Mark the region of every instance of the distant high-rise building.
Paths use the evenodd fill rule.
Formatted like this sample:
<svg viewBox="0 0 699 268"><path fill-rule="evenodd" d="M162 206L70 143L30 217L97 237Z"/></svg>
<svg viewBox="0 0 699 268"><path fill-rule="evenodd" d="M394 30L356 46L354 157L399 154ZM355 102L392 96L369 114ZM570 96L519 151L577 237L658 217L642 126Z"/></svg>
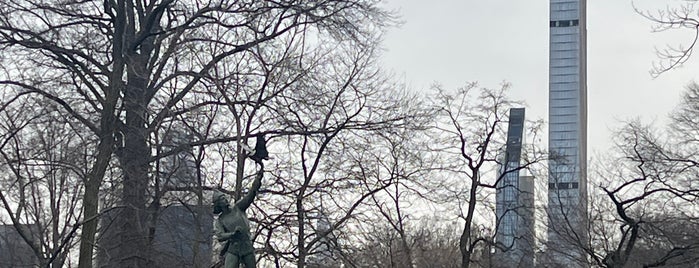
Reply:
<svg viewBox="0 0 699 268"><path fill-rule="evenodd" d="M498 245L496 252L497 256L494 266L499 267L533 267L534 263L533 249L534 245L534 185L532 176L520 176L519 168L521 164L522 144L524 130L525 108L511 108L510 112L506 145L500 159L502 165L498 175L500 179L497 183L496 198L496 207L497 225L496 241Z"/></svg>
<svg viewBox="0 0 699 268"><path fill-rule="evenodd" d="M549 149L551 156L549 163L548 220L548 232L547 251L553 266L560 267L586 267L586 258L581 248L587 242L587 197L586 154L587 96L586 81L586 0L550 0L550 11L549 106Z"/></svg>
<svg viewBox="0 0 699 268"><path fill-rule="evenodd" d="M339 254L336 249L337 247L337 239L332 232L333 230L325 210L321 204L320 211L317 215L316 230L317 234L323 236L311 251L312 253L308 261L308 267L312 268L331 267L342 267Z"/></svg>
<svg viewBox="0 0 699 268"><path fill-rule="evenodd" d="M194 158L192 148L169 156L161 160L160 167L160 174L161 181L164 186L172 186L176 187L197 185L197 167ZM181 146L189 144L193 141L193 137L184 130L180 128L173 128L166 132L163 138L162 146L166 150L173 150Z"/></svg>

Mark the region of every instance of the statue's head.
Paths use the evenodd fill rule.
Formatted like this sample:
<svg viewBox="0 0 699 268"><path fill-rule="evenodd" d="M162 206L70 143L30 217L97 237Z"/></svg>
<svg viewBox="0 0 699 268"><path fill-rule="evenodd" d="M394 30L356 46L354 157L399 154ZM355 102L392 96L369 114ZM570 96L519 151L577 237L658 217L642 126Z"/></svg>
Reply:
<svg viewBox="0 0 699 268"><path fill-rule="evenodd" d="M214 191L212 200L213 212L214 214L218 214L222 213L224 208L229 206L229 202L225 194L218 191Z"/></svg>

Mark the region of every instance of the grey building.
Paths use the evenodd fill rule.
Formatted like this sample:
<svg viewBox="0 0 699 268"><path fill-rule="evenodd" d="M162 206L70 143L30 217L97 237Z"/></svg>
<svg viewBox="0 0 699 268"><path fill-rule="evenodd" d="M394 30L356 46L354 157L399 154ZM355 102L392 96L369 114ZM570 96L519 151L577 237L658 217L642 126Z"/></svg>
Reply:
<svg viewBox="0 0 699 268"><path fill-rule="evenodd" d="M153 245L154 267L183 268L206 268L211 267L213 252L213 214L210 206L195 206L173 205L162 208L159 213L151 242ZM97 267L103 268L110 267L119 267L117 247L121 240L118 236L119 210L115 209L102 216L100 220L100 234L98 240L99 247L97 251Z"/></svg>
<svg viewBox="0 0 699 268"><path fill-rule="evenodd" d="M507 141L504 150L500 157L501 167L499 172L496 193L496 206L497 226L496 239L497 245L494 266L499 267L534 267L534 256L533 252L534 242L534 191L533 176L521 176L518 169L521 165L522 143L524 131L525 108L511 108L508 126Z"/></svg>
<svg viewBox="0 0 699 268"><path fill-rule="evenodd" d="M148 235L152 244L154 267L182 268L199 267L211 267L213 255L213 224L214 220L209 198L205 198L194 193L197 185L197 167L191 150L184 150L160 160L158 174L161 189L174 188L179 187L192 190L170 191L160 198L160 203L165 204L156 211L149 208L147 218L155 217L155 220L148 219L153 226ZM119 209L114 209L100 217L100 228L98 241L97 256L98 267L119 267L119 256L118 247L119 243L129 243L122 240L118 233L120 227L123 223ZM193 137L181 128L172 128L164 135L162 143L163 151L168 151L191 142Z"/></svg>
<svg viewBox="0 0 699 268"><path fill-rule="evenodd" d="M587 100L586 77L586 0L550 0L550 11L549 106L549 131L548 140L551 157L549 161L548 198L547 213L548 217L547 248L548 258L553 266L578 267L586 266L586 258L580 247L587 241L587 203L586 150Z"/></svg>
<svg viewBox="0 0 699 268"><path fill-rule="evenodd" d="M14 225L0 225L0 267L7 268L39 267L38 259L34 253L34 252L25 239L19 233ZM27 225L23 224L18 227L24 229L28 235L37 235L38 233L36 229L37 225Z"/></svg>

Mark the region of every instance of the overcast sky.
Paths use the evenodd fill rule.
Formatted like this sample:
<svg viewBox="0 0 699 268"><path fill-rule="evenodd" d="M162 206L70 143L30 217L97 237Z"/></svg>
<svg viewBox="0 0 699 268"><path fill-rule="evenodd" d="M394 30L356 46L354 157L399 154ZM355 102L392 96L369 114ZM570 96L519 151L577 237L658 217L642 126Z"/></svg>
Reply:
<svg viewBox="0 0 699 268"><path fill-rule="evenodd" d="M389 31L385 39L383 60L385 67L403 79L414 90L426 90L434 81L448 88L455 88L477 80L481 86L498 87L503 80L512 83L511 97L527 103L527 118L547 120L548 90L548 41L549 1L501 0L389 0L385 7L396 10L405 24ZM608 150L613 129L617 128L622 120L640 118L645 121L663 124L668 114L678 102L683 89L694 77L694 71L699 65L699 58L692 59L684 67L664 74L654 80L649 73L653 62L657 60L653 48L681 44L691 38L693 33L687 30L670 33L651 33L652 24L634 11L631 0L588 0L588 157ZM676 4L681 1L661 0L635 0L634 4L641 9L654 10Z"/></svg>

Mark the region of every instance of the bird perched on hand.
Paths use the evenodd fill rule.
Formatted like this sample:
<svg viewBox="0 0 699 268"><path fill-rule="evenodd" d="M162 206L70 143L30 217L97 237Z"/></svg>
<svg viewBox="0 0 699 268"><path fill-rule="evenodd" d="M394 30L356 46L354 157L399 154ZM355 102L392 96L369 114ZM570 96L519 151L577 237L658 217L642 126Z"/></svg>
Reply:
<svg viewBox="0 0 699 268"><path fill-rule="evenodd" d="M250 159L259 164L264 160L268 160L269 158L269 154L266 147L266 141L264 137L264 134L260 134L256 136L256 142L255 147L256 148L252 149L248 146L244 146L244 148L247 152Z"/></svg>

